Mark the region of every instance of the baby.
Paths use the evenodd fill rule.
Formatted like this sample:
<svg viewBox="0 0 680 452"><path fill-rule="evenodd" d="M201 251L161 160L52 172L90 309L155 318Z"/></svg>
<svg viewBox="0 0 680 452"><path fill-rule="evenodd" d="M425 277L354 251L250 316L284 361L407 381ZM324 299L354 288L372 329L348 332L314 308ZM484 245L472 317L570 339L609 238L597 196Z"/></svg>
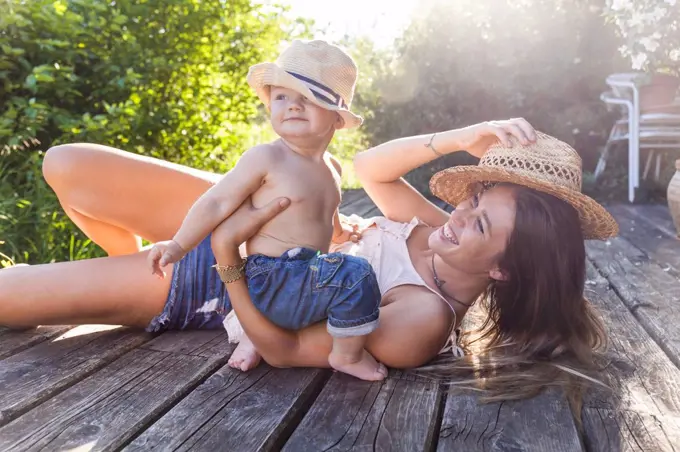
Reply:
<svg viewBox="0 0 680 452"><path fill-rule="evenodd" d="M378 327L380 295L375 275L369 263L364 259L337 253L328 254L330 243L349 240L352 232L340 223L339 210L341 165L326 150L337 129L360 126L362 119L349 110L357 78L357 68L352 58L339 48L322 41L296 41L278 57L276 63L261 63L250 68L247 81L268 108L272 127L280 138L274 142L253 147L244 153L234 168L193 204L174 239L155 244L149 255L150 271L162 277L162 267L177 262L200 243L250 196L255 207L284 196L291 200L290 207L273 219L246 243L245 275L252 300L256 307L273 322L284 328L298 329L327 318L327 328L334 340L328 362L333 368L365 380L383 380L388 371L364 349L367 335Z"/></svg>

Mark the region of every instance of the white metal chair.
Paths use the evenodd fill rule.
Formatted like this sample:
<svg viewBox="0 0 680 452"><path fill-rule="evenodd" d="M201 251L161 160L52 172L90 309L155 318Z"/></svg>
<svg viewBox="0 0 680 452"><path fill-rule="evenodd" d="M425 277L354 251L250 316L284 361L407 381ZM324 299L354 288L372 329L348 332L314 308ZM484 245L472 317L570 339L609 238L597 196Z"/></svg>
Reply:
<svg viewBox="0 0 680 452"><path fill-rule="evenodd" d="M642 178L647 177L653 157L656 153L656 161L655 176L658 180L660 169L660 150L669 149L675 149L680 150L680 103L671 105L658 112L640 114L640 94L634 78L640 74L614 74L607 79L607 83L612 90L601 94L601 100L609 105L623 106L627 114L615 123L596 167L594 176L597 179L605 169L607 157L613 146L622 141L628 141L628 193L629 201L633 202L635 198L635 189L639 187L640 181L640 149L650 149Z"/></svg>

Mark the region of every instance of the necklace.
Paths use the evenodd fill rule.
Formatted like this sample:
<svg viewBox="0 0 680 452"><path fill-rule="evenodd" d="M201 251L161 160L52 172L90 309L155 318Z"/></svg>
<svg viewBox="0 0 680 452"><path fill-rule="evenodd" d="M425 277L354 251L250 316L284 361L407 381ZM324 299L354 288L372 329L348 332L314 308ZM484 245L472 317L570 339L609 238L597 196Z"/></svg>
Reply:
<svg viewBox="0 0 680 452"><path fill-rule="evenodd" d="M460 304L468 308L470 308L474 302L468 304L461 301L444 293L444 291L442 288L446 281L440 280L436 272L435 265L435 255L433 252L432 257L432 262L431 260L434 282L437 287L443 295Z"/></svg>

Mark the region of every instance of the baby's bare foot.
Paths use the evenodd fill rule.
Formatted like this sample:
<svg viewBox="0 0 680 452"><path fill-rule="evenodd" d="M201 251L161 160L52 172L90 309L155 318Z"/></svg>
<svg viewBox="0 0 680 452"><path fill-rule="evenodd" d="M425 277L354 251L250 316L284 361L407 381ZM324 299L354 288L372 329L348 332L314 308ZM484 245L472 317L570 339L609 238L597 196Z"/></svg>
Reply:
<svg viewBox="0 0 680 452"><path fill-rule="evenodd" d="M351 375L363 380L372 381L379 381L385 379L387 375L387 369L382 363L378 363L373 356L364 350L361 357L358 359L336 354L329 355L329 363L334 369Z"/></svg>
<svg viewBox="0 0 680 452"><path fill-rule="evenodd" d="M252 342L244 335L228 361L229 366L231 367L245 372L258 366L261 360L261 355L256 350Z"/></svg>

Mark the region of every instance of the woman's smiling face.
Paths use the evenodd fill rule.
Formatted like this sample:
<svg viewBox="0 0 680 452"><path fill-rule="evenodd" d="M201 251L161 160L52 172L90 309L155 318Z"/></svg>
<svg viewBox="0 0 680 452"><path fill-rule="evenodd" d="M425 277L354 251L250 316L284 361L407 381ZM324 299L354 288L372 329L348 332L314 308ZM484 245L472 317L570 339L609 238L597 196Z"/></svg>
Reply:
<svg viewBox="0 0 680 452"><path fill-rule="evenodd" d="M429 247L449 266L473 274L490 274L497 269L497 264L505 249L514 227L515 217L515 200L512 189L506 186L497 186L479 193L459 204L451 214L449 221L430 235L428 242Z"/></svg>

